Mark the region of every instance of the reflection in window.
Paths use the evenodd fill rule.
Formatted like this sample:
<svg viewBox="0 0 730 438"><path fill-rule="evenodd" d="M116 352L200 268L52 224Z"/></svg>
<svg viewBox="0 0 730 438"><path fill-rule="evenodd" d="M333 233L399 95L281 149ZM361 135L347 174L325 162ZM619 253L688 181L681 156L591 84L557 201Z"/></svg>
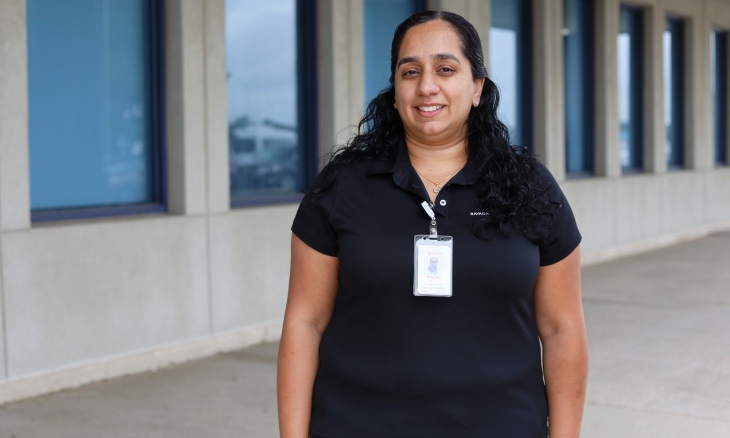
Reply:
<svg viewBox="0 0 730 438"><path fill-rule="evenodd" d="M680 19L668 17L666 21L666 27L663 35L665 104L666 150L667 164L669 168L681 168L683 164L684 137L683 96L683 88L684 84L683 77L683 25Z"/></svg>
<svg viewBox="0 0 730 438"><path fill-rule="evenodd" d="M711 38L712 74L713 105L714 127L714 160L717 165L728 165L728 159L727 154L728 148L728 131L727 127L728 119L728 101L727 97L728 89L728 31L714 31Z"/></svg>
<svg viewBox="0 0 730 438"><path fill-rule="evenodd" d="M160 151L156 122L159 101L155 97L156 81L154 17L157 3L144 0L69 0L62 2L55 0L27 0L29 100L29 146L31 190L31 205L34 220L49 220L48 212L59 215L49 219L64 219L63 213L52 213L57 210L156 203L161 201L156 153ZM86 210L81 216L103 215Z"/></svg>
<svg viewBox="0 0 730 438"><path fill-rule="evenodd" d="M642 13L640 9L621 4L620 17L620 32L618 36L618 64L620 143L620 158L622 169L626 171L642 171L643 142L642 97L642 24Z"/></svg>
<svg viewBox="0 0 730 438"><path fill-rule="evenodd" d="M566 172L570 174L585 174L593 172L593 59L592 37L591 32L593 20L591 3L580 0L564 0L563 42L564 52L564 80L566 155Z"/></svg>
<svg viewBox="0 0 730 438"><path fill-rule="evenodd" d="M424 9L423 1L413 0L365 0L363 5L364 11L365 82L365 101L367 105L381 90L388 87L390 74L390 55L391 43L395 29L400 23L414 13Z"/></svg>
<svg viewBox="0 0 730 438"><path fill-rule="evenodd" d="M256 198L297 193L304 184L302 143L299 128L299 116L297 32L297 2L293 0L226 0L227 97L228 101L230 178L231 200Z"/></svg>
<svg viewBox="0 0 730 438"><path fill-rule="evenodd" d="M529 4L528 0L491 0L491 24L489 38L489 51L490 77L497 85L501 94L499 116L508 128L513 145L530 146L531 140L530 135L531 115L529 99L531 94L530 35L529 31L530 25Z"/></svg>

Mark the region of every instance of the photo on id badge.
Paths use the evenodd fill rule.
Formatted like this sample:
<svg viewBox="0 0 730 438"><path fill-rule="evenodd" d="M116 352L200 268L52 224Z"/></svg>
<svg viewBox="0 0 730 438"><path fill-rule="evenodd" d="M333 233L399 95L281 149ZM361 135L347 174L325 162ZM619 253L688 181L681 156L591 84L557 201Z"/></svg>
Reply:
<svg viewBox="0 0 730 438"><path fill-rule="evenodd" d="M441 258L442 257L438 257L432 256L429 259L429 255L425 257L428 258L428 262L426 263L428 267L427 269L430 274L433 275L439 275L439 262Z"/></svg>

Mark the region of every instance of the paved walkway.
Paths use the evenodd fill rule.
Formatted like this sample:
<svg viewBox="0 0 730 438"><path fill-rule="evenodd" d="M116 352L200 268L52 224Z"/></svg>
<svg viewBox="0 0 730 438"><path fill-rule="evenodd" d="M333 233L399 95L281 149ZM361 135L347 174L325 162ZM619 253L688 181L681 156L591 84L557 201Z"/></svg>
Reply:
<svg viewBox="0 0 730 438"><path fill-rule="evenodd" d="M591 355L591 370L583 438L686 438L730 438L730 235L729 231L660 250L585 268L583 289ZM163 438L214 437L261 438L276 437L275 374L276 344L266 344L233 353L225 354L150 373L126 377L0 407L0 438L105 438L148 437Z"/></svg>

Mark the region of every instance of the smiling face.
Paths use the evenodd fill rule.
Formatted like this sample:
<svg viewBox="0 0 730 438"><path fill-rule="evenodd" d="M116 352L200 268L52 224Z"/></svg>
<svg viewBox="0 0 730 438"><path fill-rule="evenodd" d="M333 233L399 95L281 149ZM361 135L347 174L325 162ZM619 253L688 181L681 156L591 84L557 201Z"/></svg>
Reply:
<svg viewBox="0 0 730 438"><path fill-rule="evenodd" d="M460 142L466 137L468 116L473 105L478 105L484 79L474 79L469 61L462 52L458 35L446 21L434 20L413 27L407 31L401 44L394 75L395 105L403 122L407 141L414 141L426 145L443 146Z"/></svg>

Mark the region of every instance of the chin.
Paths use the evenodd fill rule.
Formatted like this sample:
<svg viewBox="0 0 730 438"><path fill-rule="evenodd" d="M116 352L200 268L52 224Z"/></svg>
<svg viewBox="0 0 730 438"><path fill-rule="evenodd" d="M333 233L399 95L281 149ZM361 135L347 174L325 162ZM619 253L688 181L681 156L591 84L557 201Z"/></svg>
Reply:
<svg viewBox="0 0 730 438"><path fill-rule="evenodd" d="M443 135L446 131L446 128L442 126L424 126L417 132L423 135L431 137Z"/></svg>

